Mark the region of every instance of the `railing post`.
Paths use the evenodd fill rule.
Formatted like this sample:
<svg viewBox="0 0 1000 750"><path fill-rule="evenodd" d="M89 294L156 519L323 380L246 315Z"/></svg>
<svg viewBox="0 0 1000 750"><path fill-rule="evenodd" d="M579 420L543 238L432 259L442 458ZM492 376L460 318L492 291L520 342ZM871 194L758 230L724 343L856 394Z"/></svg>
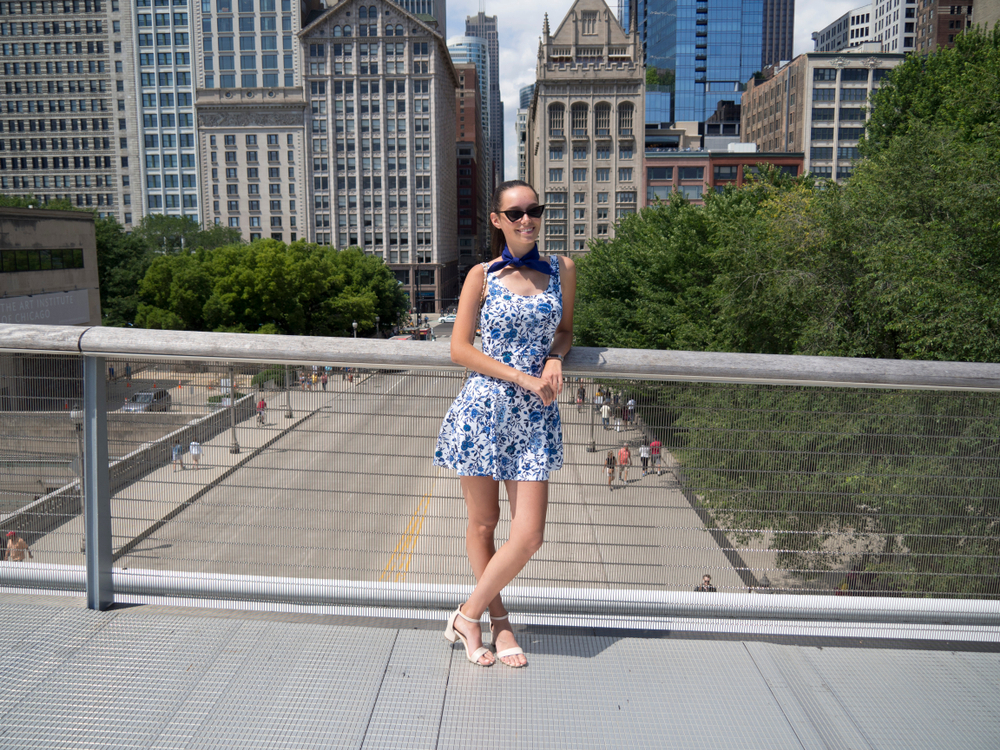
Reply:
<svg viewBox="0 0 1000 750"><path fill-rule="evenodd" d="M285 384L286 408L284 417L290 419L294 417L290 401L290 372L289 365L284 365Z"/></svg>
<svg viewBox="0 0 1000 750"><path fill-rule="evenodd" d="M236 430L236 419L235 414L236 394L234 378L234 368L230 365L229 370L230 402L229 410L230 414L231 436L231 443L229 452L232 454L239 454L241 450L237 437Z"/></svg>
<svg viewBox="0 0 1000 750"><path fill-rule="evenodd" d="M114 595L112 573L112 537L108 461L105 371L105 358L85 356L84 361L84 465L83 473L86 546L85 559L86 563L87 605L89 609L104 610L114 605Z"/></svg>

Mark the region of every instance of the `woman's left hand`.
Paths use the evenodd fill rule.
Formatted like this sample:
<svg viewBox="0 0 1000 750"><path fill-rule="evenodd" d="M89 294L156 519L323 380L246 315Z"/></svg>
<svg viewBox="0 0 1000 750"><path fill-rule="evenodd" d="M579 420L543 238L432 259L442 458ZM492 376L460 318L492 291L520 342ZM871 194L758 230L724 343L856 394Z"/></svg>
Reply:
<svg viewBox="0 0 1000 750"><path fill-rule="evenodd" d="M546 383L552 388L557 400L563 388L562 362L557 359L550 359L545 361L541 378Z"/></svg>

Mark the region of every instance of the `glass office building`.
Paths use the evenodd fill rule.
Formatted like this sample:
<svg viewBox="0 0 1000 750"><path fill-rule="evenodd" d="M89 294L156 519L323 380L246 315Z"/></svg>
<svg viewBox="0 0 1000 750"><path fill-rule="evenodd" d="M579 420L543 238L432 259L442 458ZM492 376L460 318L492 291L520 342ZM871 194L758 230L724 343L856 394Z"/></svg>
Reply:
<svg viewBox="0 0 1000 750"><path fill-rule="evenodd" d="M721 100L739 103L743 86L761 66L762 52L764 0L672 0L656 3L645 0L635 0L633 8L637 28L645 47L646 65L657 69L662 85L671 90L672 122L703 122L713 114ZM623 22L630 22L632 13L626 13ZM660 107L651 107L651 112L657 112Z"/></svg>

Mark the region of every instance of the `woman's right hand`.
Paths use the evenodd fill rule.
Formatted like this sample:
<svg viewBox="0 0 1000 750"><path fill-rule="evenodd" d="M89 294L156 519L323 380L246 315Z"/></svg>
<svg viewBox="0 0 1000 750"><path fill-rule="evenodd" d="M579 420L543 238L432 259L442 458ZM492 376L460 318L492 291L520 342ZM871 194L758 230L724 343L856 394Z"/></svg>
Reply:
<svg viewBox="0 0 1000 750"><path fill-rule="evenodd" d="M550 383L540 378L534 377L530 375L522 373L517 384L524 389L537 395L542 401L545 406L550 405L555 399L557 395L556 390Z"/></svg>

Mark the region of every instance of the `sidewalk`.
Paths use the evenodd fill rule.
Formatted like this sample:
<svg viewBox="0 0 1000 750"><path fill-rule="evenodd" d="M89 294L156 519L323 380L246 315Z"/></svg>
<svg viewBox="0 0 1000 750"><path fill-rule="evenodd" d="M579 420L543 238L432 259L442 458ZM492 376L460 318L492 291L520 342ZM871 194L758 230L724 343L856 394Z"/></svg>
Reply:
<svg viewBox="0 0 1000 750"><path fill-rule="evenodd" d="M161 466L111 497L112 531L116 556L123 545L136 538L162 519L175 512L199 493L212 486L254 455L255 451L271 440L283 434L318 409L341 396L348 386L338 379L330 381L329 391L290 391L293 419L286 419L285 392L270 392L264 395L268 400L267 425L257 425L255 416L237 423L235 430L240 453L232 453L232 431L228 429L202 445L203 453L197 470L188 451L188 445L184 445L183 470L170 464ZM83 564L84 521L81 515L38 539L32 547L35 559L42 562L64 564ZM162 440L172 443L171 437L165 436Z"/></svg>

